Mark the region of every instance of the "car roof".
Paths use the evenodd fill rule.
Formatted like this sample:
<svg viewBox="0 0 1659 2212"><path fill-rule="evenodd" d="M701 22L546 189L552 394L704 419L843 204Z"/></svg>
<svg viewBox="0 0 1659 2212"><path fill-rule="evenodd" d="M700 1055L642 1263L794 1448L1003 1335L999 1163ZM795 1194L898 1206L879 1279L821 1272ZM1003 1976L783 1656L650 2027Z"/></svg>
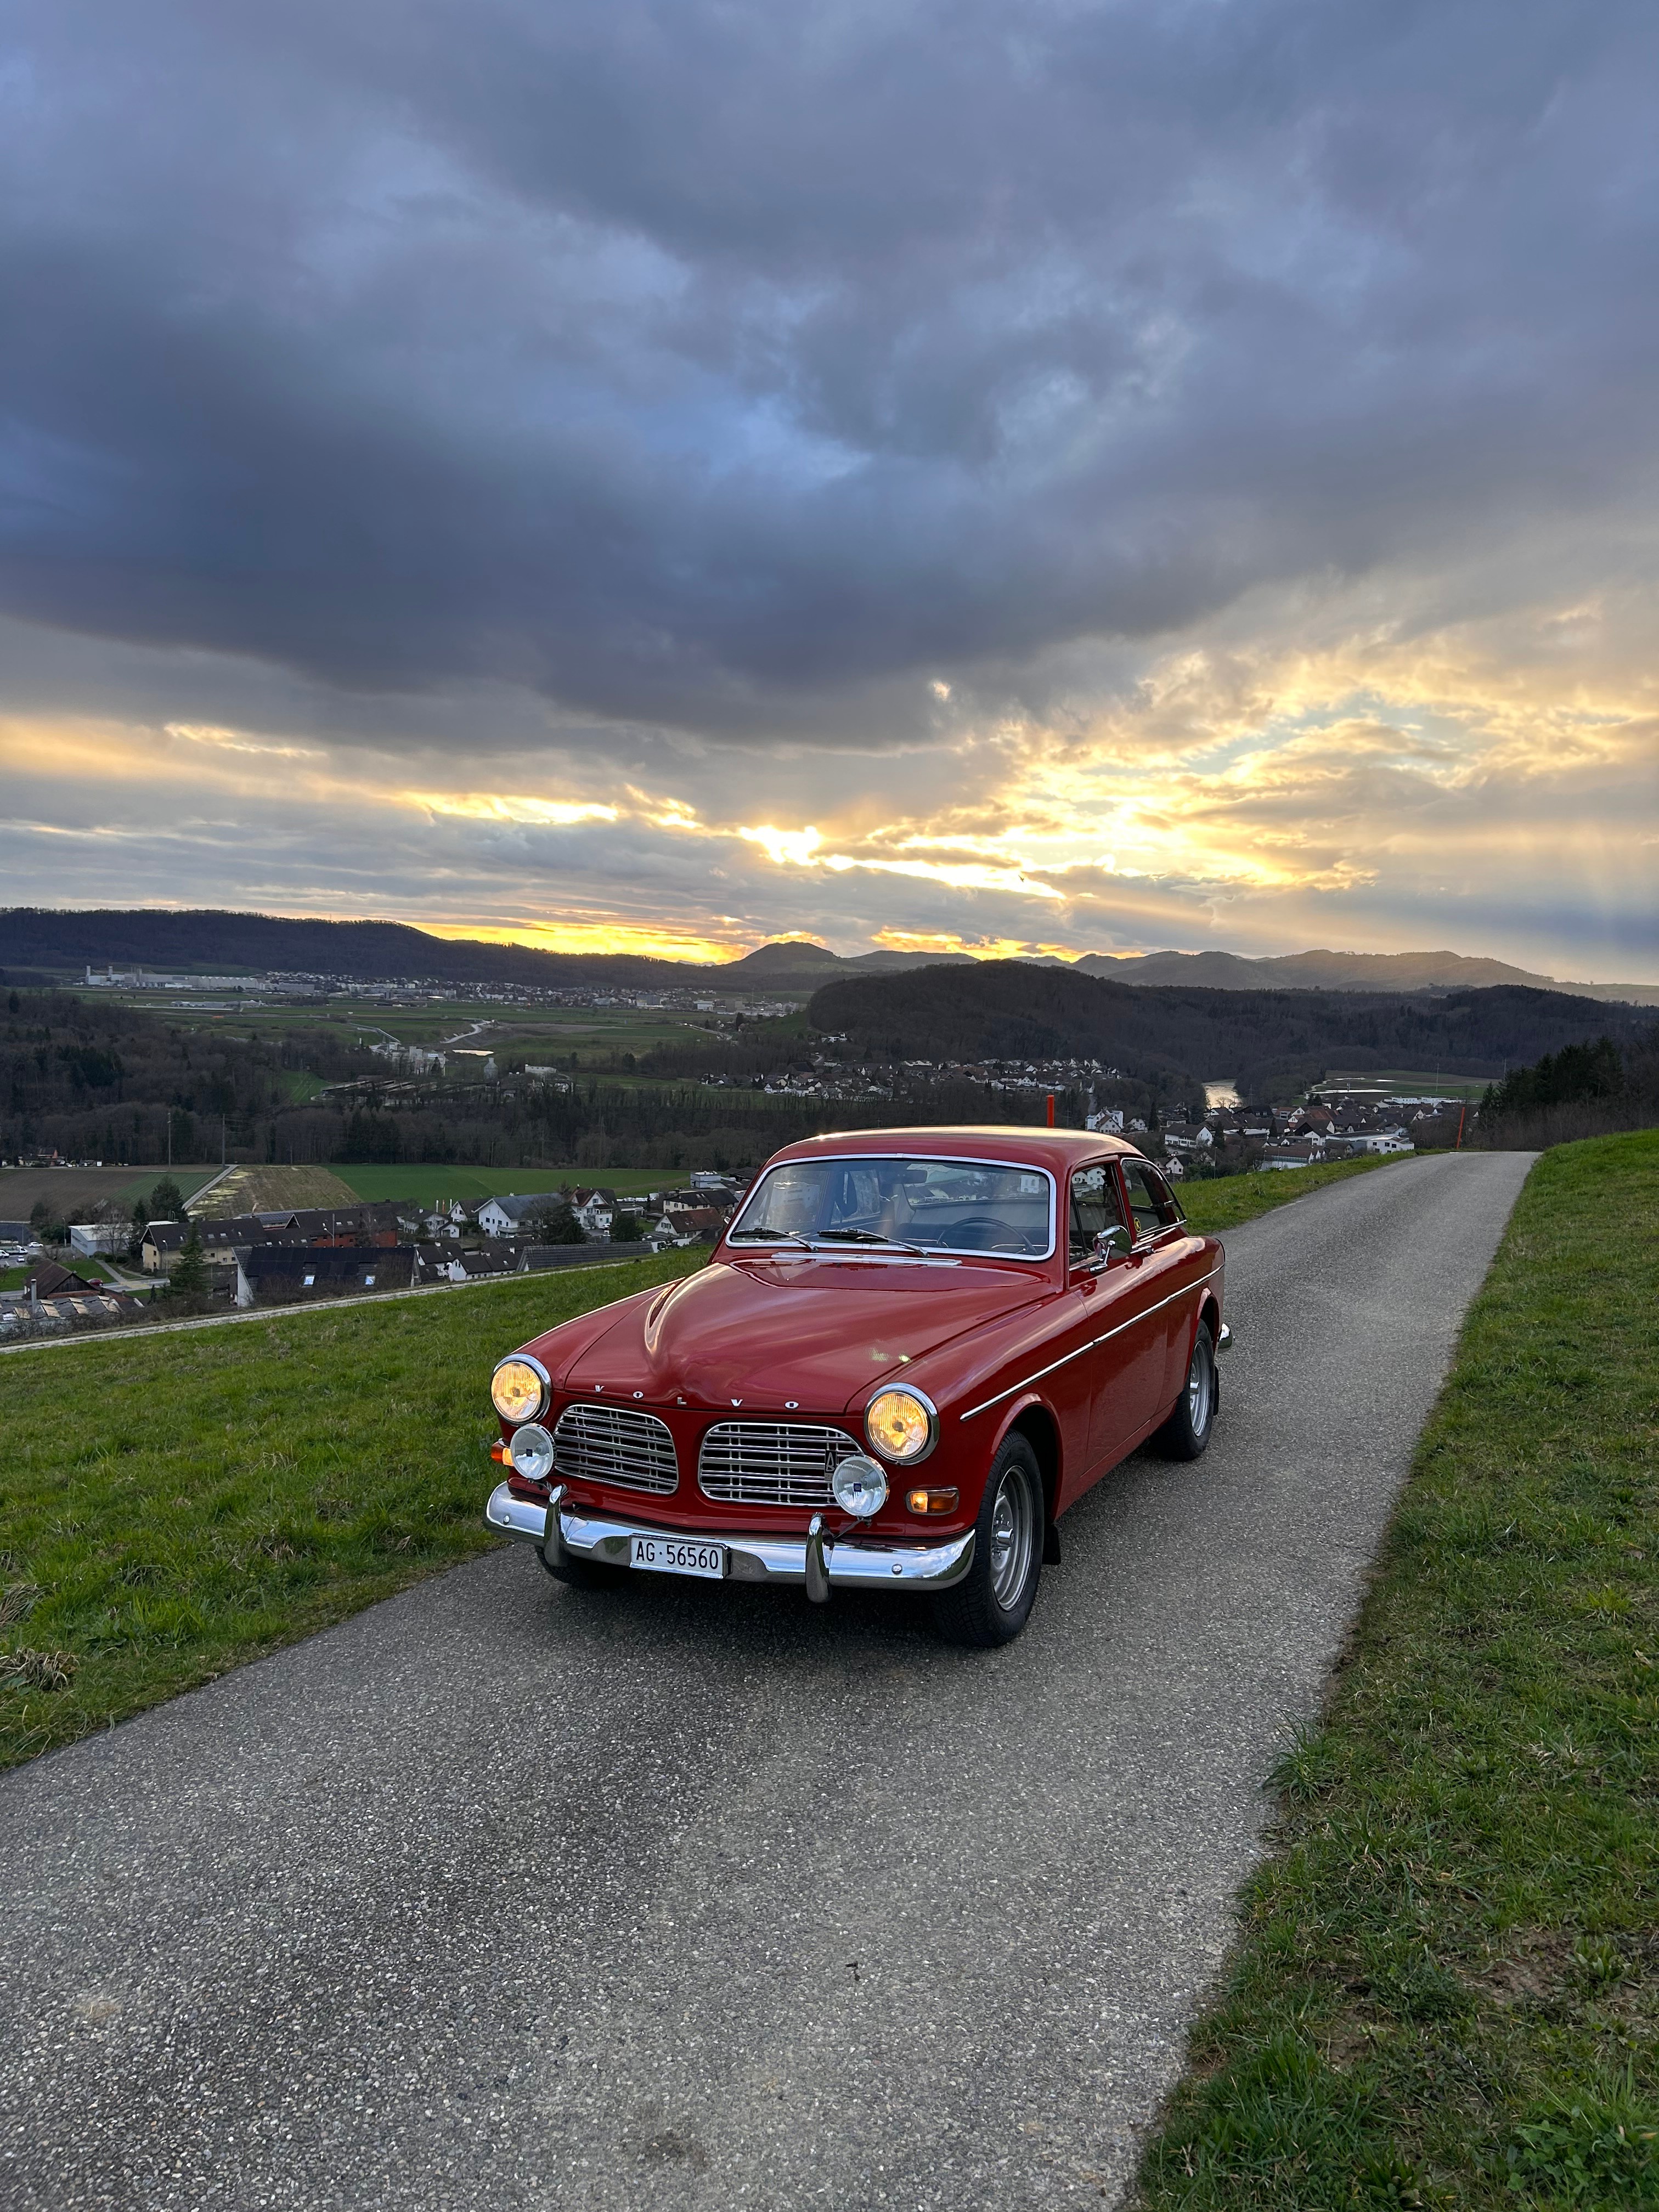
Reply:
<svg viewBox="0 0 1659 2212"><path fill-rule="evenodd" d="M772 1160L853 1156L899 1152L947 1158L967 1158L1042 1167L1060 1176L1072 1167L1110 1153L1135 1156L1138 1147L1120 1138L1095 1132L997 1125L955 1125L947 1127L917 1127L838 1132L805 1139L780 1149Z"/></svg>

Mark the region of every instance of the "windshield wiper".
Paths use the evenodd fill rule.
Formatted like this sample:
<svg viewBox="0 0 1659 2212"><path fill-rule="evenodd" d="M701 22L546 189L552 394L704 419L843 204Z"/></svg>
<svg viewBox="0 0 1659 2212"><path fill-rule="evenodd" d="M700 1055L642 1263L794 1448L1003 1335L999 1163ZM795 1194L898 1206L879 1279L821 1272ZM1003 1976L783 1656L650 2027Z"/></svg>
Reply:
<svg viewBox="0 0 1659 2212"><path fill-rule="evenodd" d="M837 1241L878 1246L890 1249L896 1249L920 1256L925 1256L925 1248L876 1232L854 1228L825 1229L816 1233L818 1242Z"/></svg>
<svg viewBox="0 0 1659 2212"><path fill-rule="evenodd" d="M811 1240L799 1232L763 1228L754 1228L728 1232L727 1243L740 1241L765 1241L770 1243L793 1243L811 1249Z"/></svg>

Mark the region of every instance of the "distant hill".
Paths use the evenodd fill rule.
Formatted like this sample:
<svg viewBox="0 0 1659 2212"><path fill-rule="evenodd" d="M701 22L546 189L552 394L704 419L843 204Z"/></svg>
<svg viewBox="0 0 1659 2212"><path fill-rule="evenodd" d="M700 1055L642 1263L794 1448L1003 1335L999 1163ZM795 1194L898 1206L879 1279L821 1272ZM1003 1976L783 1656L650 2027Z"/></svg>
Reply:
<svg viewBox="0 0 1659 2212"><path fill-rule="evenodd" d="M939 965L975 965L972 956L965 953L905 952L883 950L863 955L842 957L811 940L792 940L772 942L727 964L699 972L719 978L730 988L733 978L744 979L739 988L772 988L851 975L896 973Z"/></svg>
<svg viewBox="0 0 1659 2212"><path fill-rule="evenodd" d="M1275 988L1395 993L1508 986L1556 992L1618 1003L1659 1005L1659 984L1597 984L1560 981L1493 959L1461 956L1449 951L1372 955L1321 950L1291 955L1249 957L1218 951L1189 953L1168 951L1141 956L1086 955L1074 964L1077 971L1141 986L1180 985L1237 990Z"/></svg>
<svg viewBox="0 0 1659 2212"><path fill-rule="evenodd" d="M773 941L730 963L707 966L641 956L560 953L523 945L440 938L404 923L284 917L223 910L103 909L68 912L20 908L0 911L0 975L16 986L77 976L89 965L202 974L282 972L539 988L698 988L771 993L799 1000L831 980L982 966L966 953L880 951L848 958L807 939ZM1092 953L1069 965L1051 957L1016 963L1024 970L1078 974L1133 986L1395 994L1510 985L1630 1004L1659 1005L1659 985L1564 984L1498 962L1443 951L1383 955L1319 951L1258 960L1222 951L1163 951L1134 957Z"/></svg>
<svg viewBox="0 0 1659 2212"><path fill-rule="evenodd" d="M1333 1063L1349 1072L1395 1066L1484 1077L1605 1032L1621 1041L1649 1030L1652 1019L1634 1008L1596 1006L1565 994L1500 986L1434 995L1140 986L1067 969L1000 962L921 973L837 981L813 994L807 1015L817 1028L845 1037L859 1057L951 1063L1062 1057L1095 1058L1158 1089L1184 1085L1189 1097L1203 1079L1235 1079L1247 1093L1281 1087L1289 1070L1310 1079Z"/></svg>
<svg viewBox="0 0 1659 2212"><path fill-rule="evenodd" d="M10 981L45 981L47 970L77 977L88 965L200 974L280 972L335 975L361 981L388 979L539 988L666 988L786 992L799 998L830 976L900 971L939 962L966 962L969 955L878 951L847 960L817 944L793 940L769 944L731 963L708 966L638 956L568 954L477 940L442 939L407 925L386 921L342 921L214 910L112 909L61 912L17 908L0 912L0 968Z"/></svg>

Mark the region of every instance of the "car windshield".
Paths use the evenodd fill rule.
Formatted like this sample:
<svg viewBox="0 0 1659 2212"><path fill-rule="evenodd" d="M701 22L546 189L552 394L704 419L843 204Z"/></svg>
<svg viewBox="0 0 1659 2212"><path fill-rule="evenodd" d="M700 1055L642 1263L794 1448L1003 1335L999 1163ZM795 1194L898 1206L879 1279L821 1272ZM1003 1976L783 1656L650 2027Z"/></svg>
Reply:
<svg viewBox="0 0 1659 2212"><path fill-rule="evenodd" d="M727 1243L901 1247L923 1252L985 1253L1028 1259L1044 1259L1053 1251L1053 1182L1043 1170L981 1161L903 1156L797 1159L779 1164L763 1174L727 1236Z"/></svg>

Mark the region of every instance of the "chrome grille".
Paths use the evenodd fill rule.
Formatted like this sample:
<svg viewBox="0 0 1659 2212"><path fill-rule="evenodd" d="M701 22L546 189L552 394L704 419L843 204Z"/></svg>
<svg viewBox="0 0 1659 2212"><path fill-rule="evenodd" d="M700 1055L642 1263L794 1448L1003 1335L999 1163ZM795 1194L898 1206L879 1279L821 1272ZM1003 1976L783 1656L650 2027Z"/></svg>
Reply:
<svg viewBox="0 0 1659 2212"><path fill-rule="evenodd" d="M675 1491L678 1473L672 1437L665 1424L653 1414L633 1409L580 1401L562 1413L554 1430L554 1467L558 1475L662 1494Z"/></svg>
<svg viewBox="0 0 1659 2212"><path fill-rule="evenodd" d="M830 1476L840 1461L857 1455L860 1448L848 1433L834 1427L795 1424L745 1421L718 1423L705 1434L699 1455L699 1484L705 1495L718 1500L780 1506L820 1508L834 1504Z"/></svg>

